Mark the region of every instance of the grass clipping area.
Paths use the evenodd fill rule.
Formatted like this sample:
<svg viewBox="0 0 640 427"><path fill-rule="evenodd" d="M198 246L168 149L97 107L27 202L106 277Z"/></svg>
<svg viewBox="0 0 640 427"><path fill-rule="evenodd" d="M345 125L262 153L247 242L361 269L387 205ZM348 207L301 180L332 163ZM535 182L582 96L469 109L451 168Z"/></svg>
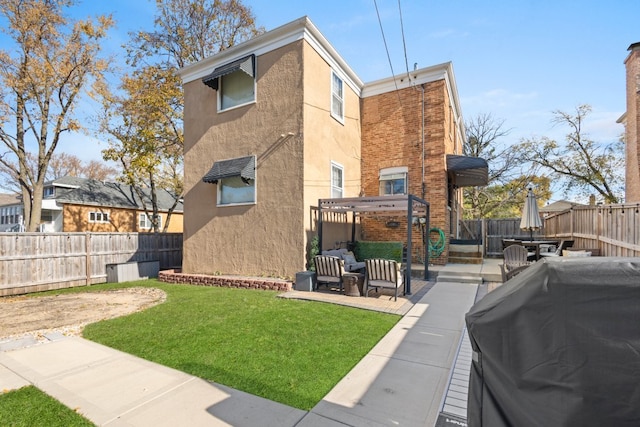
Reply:
<svg viewBox="0 0 640 427"><path fill-rule="evenodd" d="M28 386L8 393L0 394L0 426L25 427L41 426L54 427L65 427L96 426L94 424L82 416L41 391L33 386Z"/></svg>
<svg viewBox="0 0 640 427"><path fill-rule="evenodd" d="M152 280L129 283L130 286L152 286L165 290L168 299L162 304L132 315L88 325L83 332L84 337L157 363L218 383L304 410L309 410L318 403L399 320L399 316L324 303L277 298L277 292L165 284Z"/></svg>

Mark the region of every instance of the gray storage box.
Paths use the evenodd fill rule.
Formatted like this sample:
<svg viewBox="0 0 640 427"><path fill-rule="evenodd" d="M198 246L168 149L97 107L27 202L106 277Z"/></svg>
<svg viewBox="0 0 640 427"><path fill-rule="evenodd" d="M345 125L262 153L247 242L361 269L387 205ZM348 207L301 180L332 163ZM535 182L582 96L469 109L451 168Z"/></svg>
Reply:
<svg viewBox="0 0 640 427"><path fill-rule="evenodd" d="M110 283L118 283L158 277L159 269L159 261L143 261L137 262L132 262L115 264L106 264L107 282Z"/></svg>
<svg viewBox="0 0 640 427"><path fill-rule="evenodd" d="M312 271L305 271L296 273L295 290L300 291L312 291L315 289L316 281L316 273Z"/></svg>

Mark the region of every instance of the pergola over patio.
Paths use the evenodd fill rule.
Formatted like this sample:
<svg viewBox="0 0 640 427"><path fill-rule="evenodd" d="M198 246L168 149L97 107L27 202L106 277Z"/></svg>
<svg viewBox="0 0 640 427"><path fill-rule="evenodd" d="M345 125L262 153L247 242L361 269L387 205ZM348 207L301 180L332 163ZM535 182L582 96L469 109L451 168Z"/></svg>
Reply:
<svg viewBox="0 0 640 427"><path fill-rule="evenodd" d="M427 201L410 194L389 196L318 199L318 234L320 245L320 251L322 251L322 233L323 213L331 212L336 213L352 213L352 231L351 242L355 244L356 224L356 217L365 215L386 216L397 216L401 214L406 214L407 222L406 258L405 289L407 295L411 295L412 237L412 227L414 219L425 218L426 222L425 227L429 231L429 221L430 207ZM428 268L429 256L428 238L423 241L424 247L424 279L428 280Z"/></svg>

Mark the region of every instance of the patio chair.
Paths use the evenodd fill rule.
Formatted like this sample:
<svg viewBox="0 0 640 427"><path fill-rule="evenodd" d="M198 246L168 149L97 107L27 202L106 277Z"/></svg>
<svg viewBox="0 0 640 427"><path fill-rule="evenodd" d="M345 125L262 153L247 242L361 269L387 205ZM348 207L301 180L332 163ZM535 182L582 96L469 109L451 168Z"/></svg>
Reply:
<svg viewBox="0 0 640 427"><path fill-rule="evenodd" d="M375 288L377 293L378 288L390 288L394 289L394 301L397 301L398 288L402 287L404 283L400 263L394 260L381 259L378 258L374 259L365 259L366 269L364 292L364 296L367 298L370 288Z"/></svg>
<svg viewBox="0 0 640 427"><path fill-rule="evenodd" d="M541 256L546 257L553 257L562 256L562 251L567 249L573 246L574 242L573 240L561 240L560 245L559 243L558 247L555 252L552 252L540 253Z"/></svg>
<svg viewBox="0 0 640 427"><path fill-rule="evenodd" d="M507 271L504 264L501 264L502 282L506 282L520 273L530 266L530 264L524 265L519 266Z"/></svg>
<svg viewBox="0 0 640 427"><path fill-rule="evenodd" d="M504 259L503 267L506 273L517 268L521 266L528 266L532 263L528 259L528 252L526 248L520 245L511 245L504 249L503 253Z"/></svg>
<svg viewBox="0 0 640 427"><path fill-rule="evenodd" d="M316 280L317 284L316 289L323 283L328 288L330 284L339 286L341 293L343 289L344 262L339 257L322 255L317 255L314 259L317 277Z"/></svg>

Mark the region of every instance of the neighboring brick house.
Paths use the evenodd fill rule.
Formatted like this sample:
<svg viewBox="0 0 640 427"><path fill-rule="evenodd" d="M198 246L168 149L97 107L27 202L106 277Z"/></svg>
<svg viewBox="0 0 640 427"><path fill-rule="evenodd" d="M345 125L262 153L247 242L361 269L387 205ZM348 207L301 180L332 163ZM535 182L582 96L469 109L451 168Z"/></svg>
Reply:
<svg viewBox="0 0 640 427"><path fill-rule="evenodd" d="M42 209L40 231L45 232L149 232L153 229L149 216L145 213L143 205L132 187L121 184L68 176L45 183ZM158 194L161 226L166 223L168 211L175 199L162 189ZM182 232L183 218L182 205L179 201L170 219L167 232ZM150 197L146 201L147 209L151 209Z"/></svg>
<svg viewBox="0 0 640 427"><path fill-rule="evenodd" d="M185 216L183 273L291 276L305 268L309 241L316 234L314 213L319 199L399 194L413 194L431 203L431 226L445 230L448 237L457 237L456 222L461 216L461 186L486 184L487 166L485 160L461 158L464 130L452 66L448 63L417 70L405 75L364 84L307 17L303 17L181 70L185 93ZM361 221L360 237L367 240L405 240L407 235L385 227L382 222L373 218ZM446 254L436 262L446 262Z"/></svg>
<svg viewBox="0 0 640 427"><path fill-rule="evenodd" d="M617 122L625 124L625 140L626 146L625 155L626 163L625 186L625 201L628 203L640 201L640 142L638 141L640 134L640 42L629 45L628 49L630 52L625 61L626 75L626 111Z"/></svg>

